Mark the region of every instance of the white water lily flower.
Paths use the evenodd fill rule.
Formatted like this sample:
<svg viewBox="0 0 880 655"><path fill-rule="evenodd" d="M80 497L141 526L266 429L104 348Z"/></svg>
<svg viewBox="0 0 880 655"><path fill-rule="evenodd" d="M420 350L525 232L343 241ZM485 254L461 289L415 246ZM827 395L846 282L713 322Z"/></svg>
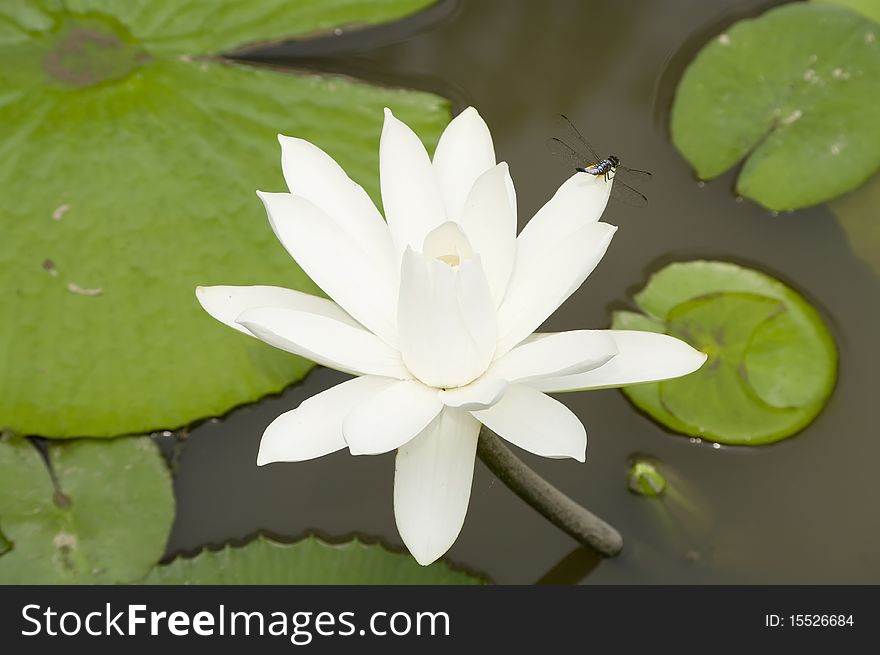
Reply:
<svg viewBox="0 0 880 655"><path fill-rule="evenodd" d="M309 399L272 422L262 437L257 463L309 460L347 447L352 454L379 454L397 449L393 508L401 537L418 562L426 566L448 551L462 528L470 496L478 434L482 423L514 445L542 456L585 460L586 432L577 415L545 392L611 387L677 377L699 369L706 356L673 337L649 332L606 330L536 333L536 329L577 289L603 257L616 228L598 221L607 203L613 182L581 172L569 178L516 237L516 196L506 163L497 164L490 131L476 110L469 107L446 127L431 161L419 138L387 109L380 144L380 178L385 220L362 188L326 153L303 139L280 136L283 173L291 193L261 193L274 232L293 258L332 300L277 287L200 287L196 293L204 309L221 322L284 350L357 376Z"/></svg>

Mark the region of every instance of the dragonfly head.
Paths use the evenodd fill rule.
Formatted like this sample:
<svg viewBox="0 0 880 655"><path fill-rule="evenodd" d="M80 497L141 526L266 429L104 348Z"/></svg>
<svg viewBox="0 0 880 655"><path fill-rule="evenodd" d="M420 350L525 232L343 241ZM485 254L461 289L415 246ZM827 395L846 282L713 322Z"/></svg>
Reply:
<svg viewBox="0 0 880 655"><path fill-rule="evenodd" d="M620 159L615 155L608 155L608 160L612 165L615 168L620 165Z"/></svg>

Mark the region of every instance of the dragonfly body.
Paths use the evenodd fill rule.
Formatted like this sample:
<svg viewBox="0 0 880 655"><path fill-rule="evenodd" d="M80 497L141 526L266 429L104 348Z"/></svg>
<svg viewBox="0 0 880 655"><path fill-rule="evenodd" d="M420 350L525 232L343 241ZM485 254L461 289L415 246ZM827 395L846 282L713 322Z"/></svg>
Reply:
<svg viewBox="0 0 880 655"><path fill-rule="evenodd" d="M622 166L619 157L613 154L601 159L593 147L565 115L560 115L561 122L559 126L562 132L567 135L569 140L579 144L580 148L575 148L561 138L555 137L548 139L548 145L551 151L574 165L576 171L602 178L606 181L616 178L619 172L622 179L615 180L615 190L623 193L615 193L613 197L619 197L628 204L642 207L647 205L647 198L625 181L637 178L647 181L652 176L649 172Z"/></svg>
<svg viewBox="0 0 880 655"><path fill-rule="evenodd" d="M596 176L602 176L607 180L611 178L620 164L619 158L614 155L611 155L594 164L589 166L580 166L576 167L577 171Z"/></svg>

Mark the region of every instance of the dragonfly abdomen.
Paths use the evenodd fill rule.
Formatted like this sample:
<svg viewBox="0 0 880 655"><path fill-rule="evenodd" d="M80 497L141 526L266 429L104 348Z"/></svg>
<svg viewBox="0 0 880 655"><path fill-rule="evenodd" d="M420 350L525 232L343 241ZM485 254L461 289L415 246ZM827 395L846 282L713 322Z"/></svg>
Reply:
<svg viewBox="0 0 880 655"><path fill-rule="evenodd" d="M607 176L615 171L616 168L619 164L619 159L615 156L612 155L594 164L586 167L578 169L581 171L596 176L602 175Z"/></svg>

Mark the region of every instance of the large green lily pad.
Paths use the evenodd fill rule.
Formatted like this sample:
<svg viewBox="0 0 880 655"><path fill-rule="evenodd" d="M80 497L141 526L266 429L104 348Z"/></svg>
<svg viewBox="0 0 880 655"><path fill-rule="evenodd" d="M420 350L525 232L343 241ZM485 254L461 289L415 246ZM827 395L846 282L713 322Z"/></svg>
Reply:
<svg viewBox="0 0 880 655"><path fill-rule="evenodd" d="M106 436L179 426L275 392L302 377L312 364L235 332L211 319L198 305L193 291L198 284L271 284L318 292L273 236L254 189L284 190L276 132L301 136L325 148L378 200L378 143L384 106L390 107L432 146L449 118L448 102L431 94L368 86L345 78L287 74L208 56L261 41L326 31L334 26L386 21L428 4L429 0L232 1L126 0L17 1L0 4L0 217L4 246L0 252L0 289L5 297L0 332L0 425L19 433L53 437Z"/></svg>
<svg viewBox="0 0 880 655"><path fill-rule="evenodd" d="M174 515L174 501L170 475L156 445L147 437L127 437L109 441L87 440L49 443L47 449L49 468L37 448L28 439L7 436L0 439L0 525L9 546L5 553L0 552L0 584L39 584L128 583L142 578L162 556Z"/></svg>
<svg viewBox="0 0 880 655"><path fill-rule="evenodd" d="M695 261L671 264L652 276L645 288L634 297L643 314L628 311L614 312L614 328L644 330L672 334L708 354L708 360L699 371L682 378L624 388L624 393L637 407L676 432L733 445L761 445L792 436L813 420L827 402L836 381L837 349L820 315L795 291L768 275L726 262Z"/></svg>
<svg viewBox="0 0 880 655"><path fill-rule="evenodd" d="M736 186L739 193L775 210L793 209L823 202L861 185L880 165L880 43L880 26L872 20L845 7L830 4L794 3L770 10L758 18L740 21L707 45L688 67L679 85L671 115L671 139L702 179L715 178L745 158Z"/></svg>
<svg viewBox="0 0 880 655"><path fill-rule="evenodd" d="M293 544L284 544L260 537L242 547L227 546L219 551L206 550L192 558L176 558L170 564L155 567L143 582L150 584L247 584L251 585L316 584L327 585L344 584L361 585L382 584L461 585L484 584L485 580L453 569L443 562L438 562L426 567L421 566L407 554L394 553L377 544L366 544L356 539L340 544L330 544L312 536Z"/></svg>

